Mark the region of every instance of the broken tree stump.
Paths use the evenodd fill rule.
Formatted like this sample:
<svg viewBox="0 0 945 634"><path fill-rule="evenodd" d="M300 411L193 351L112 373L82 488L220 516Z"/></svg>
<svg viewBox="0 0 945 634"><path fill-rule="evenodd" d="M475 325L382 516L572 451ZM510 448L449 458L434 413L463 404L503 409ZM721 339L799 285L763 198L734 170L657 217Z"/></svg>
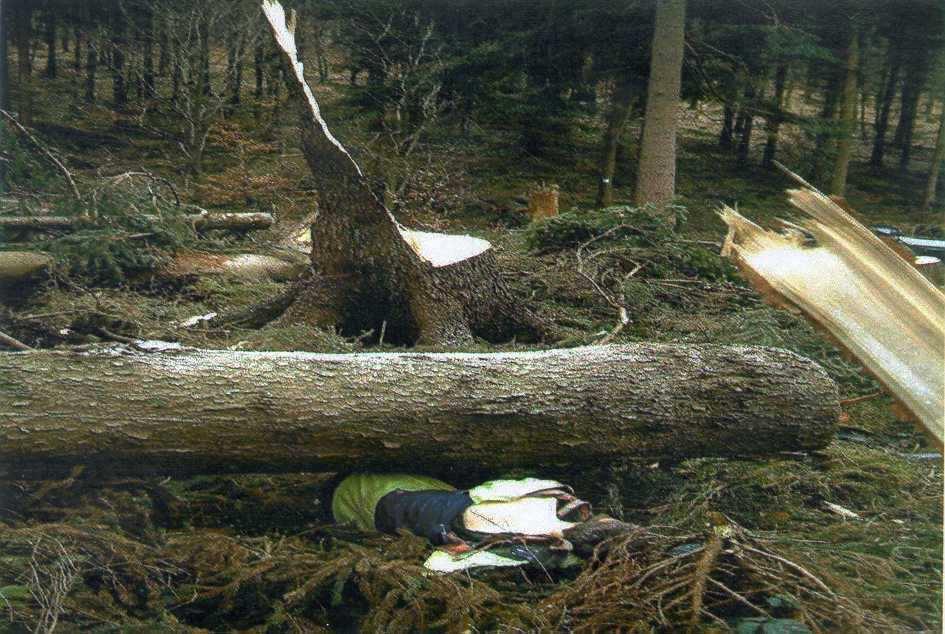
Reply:
<svg viewBox="0 0 945 634"><path fill-rule="evenodd" d="M558 215L559 207L559 187L554 184L549 185L542 183L530 191L528 202L528 211L531 221L535 221L540 220Z"/></svg>
<svg viewBox="0 0 945 634"><path fill-rule="evenodd" d="M302 151L311 171L317 193L318 213L311 227L312 244L311 259L315 274L299 282L299 288L278 319L284 324L301 323L338 330L349 335L385 332L387 342L408 345L419 343L445 346L472 342L477 337L492 341L544 339L554 328L531 310L514 294L504 278L490 242L470 235L450 235L410 230L396 220L377 191L341 142L332 135L306 80L297 53L294 30L295 18L288 19L280 3L266 0L261 4L286 69L287 80L300 113Z"/></svg>
<svg viewBox="0 0 945 634"><path fill-rule="evenodd" d="M79 463L104 472L181 475L200 473L418 469L447 476L454 470L502 470L591 465L623 457L676 458L695 456L734 456L817 449L830 442L839 413L838 388L818 364L787 351L767 348L641 343L516 353L330 354L185 350L144 353L115 348L92 352L43 351L0 354L0 470L8 477L50 477Z"/></svg>

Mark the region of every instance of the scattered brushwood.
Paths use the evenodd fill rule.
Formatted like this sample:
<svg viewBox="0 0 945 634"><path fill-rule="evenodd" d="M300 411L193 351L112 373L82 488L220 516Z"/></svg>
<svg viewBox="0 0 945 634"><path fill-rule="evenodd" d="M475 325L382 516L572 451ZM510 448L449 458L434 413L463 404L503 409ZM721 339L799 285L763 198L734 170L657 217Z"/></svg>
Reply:
<svg viewBox="0 0 945 634"><path fill-rule="evenodd" d="M634 275L642 277L668 278L678 276L721 282L735 280L735 268L713 252L716 245L683 239L674 232L674 224L685 220L685 209L673 206L675 222L659 215L650 207L615 206L593 211L570 211L534 224L526 231L526 244L535 253L541 254L580 249L607 257L630 267L627 271L638 270Z"/></svg>
<svg viewBox="0 0 945 634"><path fill-rule="evenodd" d="M790 559L719 514L710 514L712 526L702 535L669 534L641 528L606 545L606 554L599 555L575 581L544 601L548 609L566 607L567 625L577 631L605 631L636 623L638 631L649 631L653 628L679 628L685 623L691 631L716 626L741 632L818 632L844 630L884 632L895 628L884 616L867 610L829 586L810 570Z"/></svg>
<svg viewBox="0 0 945 634"><path fill-rule="evenodd" d="M869 631L935 630L940 616L941 540L940 471L855 444L845 443L828 448L827 457L768 461L691 460L673 469L637 469L623 477L617 496L629 508L657 505L632 519L654 525L603 543L580 573L545 571L476 571L471 575L433 576L420 567L432 546L413 536L389 537L330 525L326 503L338 478L313 474L206 477L187 480L130 479L97 482L94 470L75 469L67 479L43 482L0 482L0 592L9 602L5 614L31 629L47 614L56 615L63 631L121 622L171 631L246 629L304 631L418 631L427 630L624 631L681 630L696 621L696 630L720 626L742 632ZM826 509L823 499L857 511L862 520L845 519ZM595 496L601 511L610 506Z"/></svg>

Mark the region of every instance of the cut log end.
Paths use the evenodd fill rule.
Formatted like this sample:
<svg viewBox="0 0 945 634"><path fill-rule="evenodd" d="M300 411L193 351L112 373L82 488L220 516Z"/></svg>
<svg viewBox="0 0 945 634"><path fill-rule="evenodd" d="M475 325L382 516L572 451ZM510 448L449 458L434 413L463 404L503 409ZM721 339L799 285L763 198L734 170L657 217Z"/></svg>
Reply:
<svg viewBox="0 0 945 634"><path fill-rule="evenodd" d="M486 240L466 235L453 235L411 230L399 227L401 235L414 252L425 261L438 268L457 263L479 255L491 248L491 244Z"/></svg>

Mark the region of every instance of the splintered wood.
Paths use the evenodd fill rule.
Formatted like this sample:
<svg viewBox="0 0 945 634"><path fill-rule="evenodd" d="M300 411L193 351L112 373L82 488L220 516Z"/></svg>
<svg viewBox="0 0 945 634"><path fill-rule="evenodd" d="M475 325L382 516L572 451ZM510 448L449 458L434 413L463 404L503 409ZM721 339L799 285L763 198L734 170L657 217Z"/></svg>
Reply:
<svg viewBox="0 0 945 634"><path fill-rule="evenodd" d="M722 253L735 259L756 289L777 305L797 309L829 334L868 369L928 431L941 449L943 444L945 331L945 295L918 271L825 195L805 189L788 191L791 202L809 216L798 226L784 222L784 234L763 229L727 206L719 213L730 229ZM807 245L811 235L817 245Z"/></svg>

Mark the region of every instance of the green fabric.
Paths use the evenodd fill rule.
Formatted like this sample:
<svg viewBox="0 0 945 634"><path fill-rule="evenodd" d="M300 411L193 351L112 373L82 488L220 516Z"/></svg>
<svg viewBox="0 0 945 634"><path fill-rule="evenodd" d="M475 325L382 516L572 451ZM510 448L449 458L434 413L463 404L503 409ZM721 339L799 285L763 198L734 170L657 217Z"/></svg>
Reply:
<svg viewBox="0 0 945 634"><path fill-rule="evenodd" d="M344 479L335 490L332 501L332 515L338 524L352 524L363 530L375 530L374 515L377 504L384 496L396 490L411 491L438 490L450 491L456 489L445 482L429 477L405 474L354 474Z"/></svg>

